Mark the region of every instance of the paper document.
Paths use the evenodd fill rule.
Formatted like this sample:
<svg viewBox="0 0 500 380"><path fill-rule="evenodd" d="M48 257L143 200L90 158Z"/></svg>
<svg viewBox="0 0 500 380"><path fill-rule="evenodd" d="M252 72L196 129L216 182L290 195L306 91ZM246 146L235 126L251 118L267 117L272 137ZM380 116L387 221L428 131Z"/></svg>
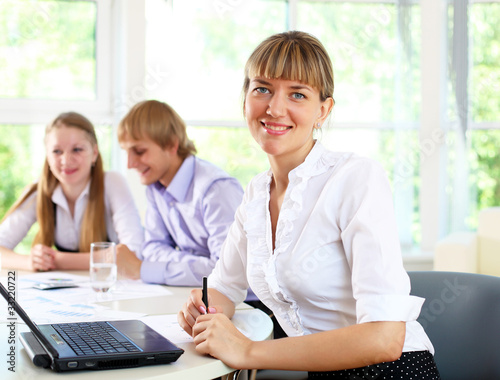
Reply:
<svg viewBox="0 0 500 380"><path fill-rule="evenodd" d="M17 278L15 286L17 300L21 306L36 323L51 323L55 321L59 323L85 321L137 319L146 314L140 313L117 311L97 304L103 302L168 295L173 294L166 286L146 284L139 280L119 280L109 293L97 293L92 290L88 277L58 272L44 272L24 275ZM54 283L61 282L68 283L73 282L77 287L42 290L34 288L34 285L47 282ZM7 322L6 315L0 314L0 322ZM0 304L6 302L1 298ZM5 306L2 310L8 310ZM4 278L2 283L6 283Z"/></svg>
<svg viewBox="0 0 500 380"><path fill-rule="evenodd" d="M260 341L268 339L273 328L272 321L265 313L258 309L245 309L243 310L236 310L235 314L231 320L238 330L250 339L256 341ZM150 326L175 344L187 343L193 341L192 337L183 330L178 323L176 314L163 315L147 316L140 319L145 323Z"/></svg>

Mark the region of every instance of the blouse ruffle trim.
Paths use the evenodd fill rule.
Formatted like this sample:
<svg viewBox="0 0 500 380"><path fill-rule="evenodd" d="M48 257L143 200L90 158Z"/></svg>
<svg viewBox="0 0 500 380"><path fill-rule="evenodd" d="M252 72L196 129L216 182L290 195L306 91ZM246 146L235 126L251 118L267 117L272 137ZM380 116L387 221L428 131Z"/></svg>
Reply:
<svg viewBox="0 0 500 380"><path fill-rule="evenodd" d="M243 225L247 236L248 268L248 277L251 281L250 285L259 299L290 325L297 336L310 333L303 325L300 315L300 307L291 295L282 289L277 275L276 260L281 255L286 255L293 241L294 225L302 210L305 189L310 178L324 173L339 162L339 156L325 149L321 143L317 142L302 164L289 173L289 185L281 209L276 232L275 250L273 255L272 248L272 237L270 215L268 207L270 198L271 171L261 174L256 180L254 188L255 194L252 201L246 204L247 221Z"/></svg>

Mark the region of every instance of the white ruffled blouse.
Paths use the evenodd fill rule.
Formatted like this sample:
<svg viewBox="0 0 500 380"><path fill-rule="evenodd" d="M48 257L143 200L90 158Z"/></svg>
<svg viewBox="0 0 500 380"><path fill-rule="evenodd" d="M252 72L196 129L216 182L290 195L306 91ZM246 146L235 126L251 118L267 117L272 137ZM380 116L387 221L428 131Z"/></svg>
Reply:
<svg viewBox="0 0 500 380"><path fill-rule="evenodd" d="M288 336L299 336L371 321L407 321L404 351L427 350L433 351L432 345L420 324L416 321L424 299L410 295L410 281L403 267L390 187L384 171L377 162L349 153L339 153L326 150L321 143L317 142L303 163L289 173L289 183L278 219L274 252L272 248L272 234L269 207L271 172L263 173L253 179L246 190L243 202L236 212L235 221L222 248L220 259L209 278L209 286L217 289L237 304L244 300L249 285L262 302L272 310Z"/></svg>

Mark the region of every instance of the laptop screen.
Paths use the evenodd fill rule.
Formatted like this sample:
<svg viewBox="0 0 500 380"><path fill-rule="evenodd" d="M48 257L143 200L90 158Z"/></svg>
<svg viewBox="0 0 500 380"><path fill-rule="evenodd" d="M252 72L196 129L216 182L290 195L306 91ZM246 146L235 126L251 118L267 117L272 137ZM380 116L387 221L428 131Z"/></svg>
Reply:
<svg viewBox="0 0 500 380"><path fill-rule="evenodd" d="M35 335L46 350L52 357L58 357L57 351L52 347L50 343L47 339L41 332L38 327L29 317L26 313L17 302L14 296L10 294L0 281L0 292L4 298L7 302L9 306L13 307L17 314L26 324L32 332Z"/></svg>

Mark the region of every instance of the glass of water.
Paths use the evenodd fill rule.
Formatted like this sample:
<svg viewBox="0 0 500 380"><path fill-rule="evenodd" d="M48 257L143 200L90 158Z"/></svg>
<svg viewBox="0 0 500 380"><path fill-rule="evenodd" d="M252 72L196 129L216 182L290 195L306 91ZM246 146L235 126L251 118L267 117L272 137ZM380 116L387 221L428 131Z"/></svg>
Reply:
<svg viewBox="0 0 500 380"><path fill-rule="evenodd" d="M117 277L116 248L116 244L113 242L96 242L91 243L90 260L90 279L91 285L94 291L99 293L106 292L116 283Z"/></svg>

